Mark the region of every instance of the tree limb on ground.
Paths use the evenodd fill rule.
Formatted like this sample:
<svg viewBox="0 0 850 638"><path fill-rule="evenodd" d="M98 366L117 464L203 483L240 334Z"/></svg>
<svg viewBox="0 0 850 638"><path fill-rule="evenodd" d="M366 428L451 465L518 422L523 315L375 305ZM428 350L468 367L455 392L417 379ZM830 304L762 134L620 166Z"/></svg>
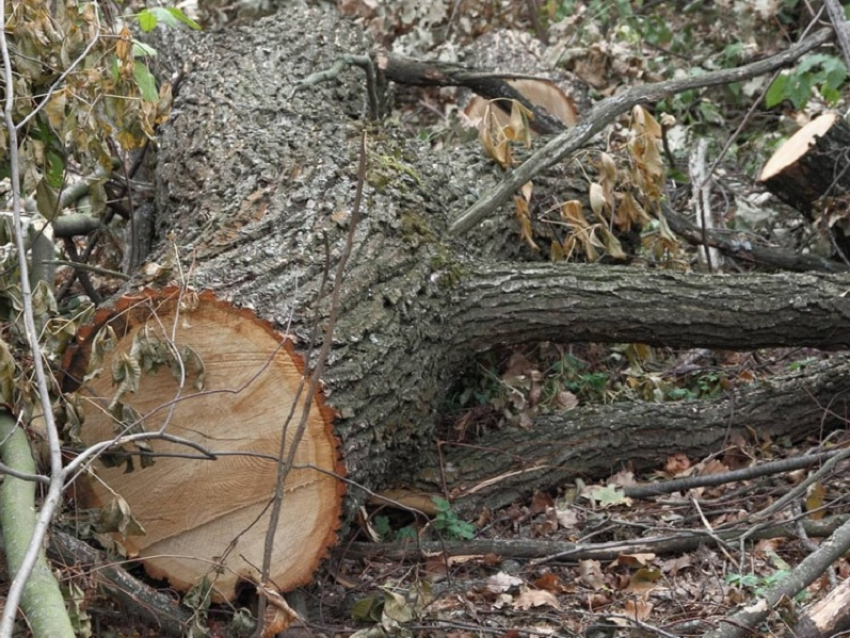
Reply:
<svg viewBox="0 0 850 638"><path fill-rule="evenodd" d="M626 540L597 543L578 543L532 539L507 540L495 539L465 541L451 540L440 541L376 543L356 542L345 545L339 550L347 558L365 558L398 561L415 561L436 555L448 556L495 555L505 558L531 559L533 565L555 561L612 560L622 555L639 553L676 554L697 550L701 545L714 544L718 541L733 542L748 530L730 529L714 532L710 535L703 530L683 530L663 535ZM815 537L825 537L847 523L850 517L843 515L820 520L805 520L803 525L808 534ZM783 537L795 537L797 533L794 522L785 522L760 529L748 538L755 540Z"/></svg>

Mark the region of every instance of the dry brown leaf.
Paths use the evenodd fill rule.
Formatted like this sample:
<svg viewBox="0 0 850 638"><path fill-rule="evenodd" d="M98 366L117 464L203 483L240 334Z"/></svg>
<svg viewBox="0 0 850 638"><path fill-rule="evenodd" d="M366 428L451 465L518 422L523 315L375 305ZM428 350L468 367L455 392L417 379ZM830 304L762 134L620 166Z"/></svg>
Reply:
<svg viewBox="0 0 850 638"><path fill-rule="evenodd" d="M700 464L700 468L699 475L710 475L721 474L729 471L729 467L722 462L716 459L712 459L704 463Z"/></svg>
<svg viewBox="0 0 850 638"><path fill-rule="evenodd" d="M546 606L550 606L556 609L560 610L560 604L557 598L551 592L543 590L535 590L523 588L519 595L513 600L513 606L517 609L528 610L534 607Z"/></svg>
<svg viewBox="0 0 850 638"><path fill-rule="evenodd" d="M549 591L553 593L558 593L563 591L563 586L559 577L552 573L546 573L534 581L533 584L536 589Z"/></svg>
<svg viewBox="0 0 850 638"><path fill-rule="evenodd" d="M554 397L550 400L550 405L560 411L573 409L578 406L579 402L577 397L573 393L563 390L556 393Z"/></svg>
<svg viewBox="0 0 850 638"><path fill-rule="evenodd" d="M609 485L615 485L621 487L630 487L638 485L636 480L635 480L633 471L624 469L611 476L606 482Z"/></svg>
<svg viewBox="0 0 850 638"><path fill-rule="evenodd" d="M510 575L504 572L499 572L488 578L485 585L485 589L493 593L501 593L523 584L523 579Z"/></svg>
<svg viewBox="0 0 850 638"><path fill-rule="evenodd" d="M602 573L601 567L599 562L594 560L584 560L579 562L579 580L584 584L594 590L602 590L606 585L605 579Z"/></svg>
<svg viewBox="0 0 850 638"><path fill-rule="evenodd" d="M618 556L615 563L630 568L643 567L655 560L657 554L651 553L638 553L634 554L622 554Z"/></svg>
<svg viewBox="0 0 850 638"><path fill-rule="evenodd" d="M754 547L753 554L759 558L765 558L776 554L784 543L783 538L771 538L769 539L763 539L757 542L756 546Z"/></svg>
<svg viewBox="0 0 850 638"><path fill-rule="evenodd" d="M530 213L527 201L519 196L514 196L515 208L515 214L517 219L520 224L520 233L522 238L529 246L532 250L537 251L539 248L533 238L533 230L530 217Z"/></svg>
<svg viewBox="0 0 850 638"><path fill-rule="evenodd" d="M672 455L668 456L664 469L667 474L671 476L677 476L689 470L691 466L690 461L686 455L682 453L677 453Z"/></svg>
<svg viewBox="0 0 850 638"><path fill-rule="evenodd" d="M575 126L578 120L578 115L574 101L552 82L548 80L520 79L507 82L530 102L559 120L567 127ZM474 96L463 112L473 126L483 119L489 101L479 96ZM502 127L507 127L511 119L504 110L495 107L496 117Z"/></svg>
<svg viewBox="0 0 850 638"><path fill-rule="evenodd" d="M627 600L624 605L624 614L639 621L644 621L648 619L653 608L652 604L644 600Z"/></svg>
<svg viewBox="0 0 850 638"><path fill-rule="evenodd" d="M259 585L257 589L260 594L266 597L267 603L265 611L262 638L272 638L281 632L285 631L294 620L301 620L299 615L289 606L283 596L276 591L266 586Z"/></svg>
<svg viewBox="0 0 850 638"><path fill-rule="evenodd" d="M662 574L659 568L655 568L643 567L635 572L630 578L627 591L641 595L645 595L657 587L656 583Z"/></svg>
<svg viewBox="0 0 850 638"><path fill-rule="evenodd" d="M813 520L819 520L824 518L826 511L823 507L825 499L825 488L821 482L817 482L810 486L805 501L805 505L809 518Z"/></svg>
<svg viewBox="0 0 850 638"><path fill-rule="evenodd" d="M531 148L531 131L528 125L528 119L531 113L517 101L512 101L511 109L511 113L508 125L503 127L504 133L507 139L514 142L522 142L527 148Z"/></svg>
<svg viewBox="0 0 850 638"><path fill-rule="evenodd" d="M574 508L568 507L563 508L556 508L555 512L558 523L563 527L569 529L573 529L578 526L579 520L578 512Z"/></svg>
<svg viewBox="0 0 850 638"><path fill-rule="evenodd" d="M603 188L599 183L594 182L590 184L589 191L589 202L592 210L597 217L603 218L603 212L608 205Z"/></svg>
<svg viewBox="0 0 850 638"><path fill-rule="evenodd" d="M663 562L660 567L662 572L668 573L672 576L677 575L682 570L692 566L693 562L692 558L690 554L685 554L678 557Z"/></svg>
<svg viewBox="0 0 850 638"><path fill-rule="evenodd" d="M534 493L531 504L530 511L533 514L537 514L545 512L549 509L554 507L554 499L549 494L539 491Z"/></svg>

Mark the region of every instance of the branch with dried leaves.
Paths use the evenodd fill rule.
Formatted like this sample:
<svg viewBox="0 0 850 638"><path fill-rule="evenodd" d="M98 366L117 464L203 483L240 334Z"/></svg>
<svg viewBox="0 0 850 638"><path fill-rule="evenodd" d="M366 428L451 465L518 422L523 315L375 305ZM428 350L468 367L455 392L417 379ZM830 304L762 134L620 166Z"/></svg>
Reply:
<svg viewBox="0 0 850 638"><path fill-rule="evenodd" d="M823 29L786 50L773 56L736 68L711 72L700 76L633 87L618 95L610 97L598 103L591 113L576 126L555 137L520 166L506 175L502 183L485 195L455 219L450 226L451 233L460 234L469 231L507 201L527 182L580 148L619 116L644 103L657 101L669 96L687 91L744 81L776 70L794 62L807 53L830 41L834 35L831 29Z"/></svg>

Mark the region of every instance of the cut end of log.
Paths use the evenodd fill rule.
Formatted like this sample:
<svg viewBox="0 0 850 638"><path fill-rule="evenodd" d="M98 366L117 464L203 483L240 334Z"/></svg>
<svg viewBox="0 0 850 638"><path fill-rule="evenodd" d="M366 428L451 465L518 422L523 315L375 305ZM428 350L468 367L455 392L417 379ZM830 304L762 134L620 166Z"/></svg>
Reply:
<svg viewBox="0 0 850 638"><path fill-rule="evenodd" d="M834 125L840 115L833 113L827 113L816 118L803 127L778 149L763 167L758 180L760 182L766 182L775 177L782 174L788 167L796 164L809 150L817 137L823 137Z"/></svg>
<svg viewBox="0 0 850 638"><path fill-rule="evenodd" d="M152 466L133 454L131 473L126 456L113 468L98 459L91 475L78 481L78 497L83 508L105 507L119 494L146 533L142 536L115 536L129 556L138 557L153 577L167 578L174 587L186 591L206 576L213 583L217 600L233 599L240 580L259 583L266 534L277 479L282 440L286 459L301 421L309 383L302 383L304 364L289 340L248 310L238 309L207 292L199 294L172 289L123 297L110 309L100 310L91 326L81 332L66 358L67 386L75 388L86 417L80 435L87 446L125 434L161 431L180 440L149 439L154 461ZM312 401L302 437L296 448L294 466L286 478L280 522L275 533L270 582L284 592L309 582L328 548L336 542L344 491L338 443L333 431L334 412L324 406L320 391ZM124 442L122 450L138 454L140 448ZM206 451L216 458L203 458Z"/></svg>

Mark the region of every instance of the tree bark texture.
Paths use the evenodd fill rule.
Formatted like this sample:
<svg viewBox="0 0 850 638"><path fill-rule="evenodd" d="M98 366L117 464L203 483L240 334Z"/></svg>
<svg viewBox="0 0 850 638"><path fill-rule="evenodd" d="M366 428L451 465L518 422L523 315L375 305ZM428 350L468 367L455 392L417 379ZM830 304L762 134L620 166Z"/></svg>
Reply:
<svg viewBox="0 0 850 638"><path fill-rule="evenodd" d="M850 302L841 276L792 275L715 277L620 268L515 262L523 253L509 211L460 241L445 232L450 219L499 178L475 141L441 148L387 125L371 132L364 217L356 232L356 247L347 274L325 385L326 400L342 414L336 424L350 478L375 488L429 463L434 412L457 370L475 354L496 346L537 340L630 342L732 348L804 345L835 349L850 346ZM332 273L344 241L356 177L356 154L366 101L364 78L356 68L333 80L292 92L302 78L331 66L340 55L368 51L368 45L347 22L322 8L292 9L252 28L195 36L161 58L180 61L188 70L179 91L171 121L163 127L157 166L159 216L164 229L174 231L181 260L194 260L190 283L251 307L305 342L314 321L328 318L328 301L313 304L329 260Z"/></svg>
<svg viewBox="0 0 850 638"><path fill-rule="evenodd" d="M698 454L720 448L730 412L746 425L796 433L821 423L817 406L800 398L814 394L824 405L846 390L840 377L811 390L803 378L775 392L742 397L744 412L728 403L715 406L640 404L541 417L530 431L501 431L469 448L451 449L453 471L447 476L433 445L437 411L456 375L477 354L495 347L535 341L597 341L746 349L795 345L837 349L850 347L850 310L846 278L839 275L712 276L622 268L541 263L521 243L509 209L460 239L447 232L452 218L497 184L501 176L474 141L434 144L402 128L365 122L366 88L361 70L348 70L330 81L295 90L300 79L331 67L340 55L369 52L369 43L331 8L294 6L249 28L197 35L174 35L158 44L160 60L185 70L170 121L162 127L156 164L158 222L161 247L154 257L163 264L183 263L181 283L214 291L219 298L251 308L295 339L310 365L317 351L308 347L316 325L323 326L333 310L321 282L334 273L348 233L361 132L370 132L363 219L355 230L355 248L347 270L323 386L325 401L338 412L335 426L349 483L374 489L404 482L442 487L443 477L451 480L450 490L474 506L494 506L535 489L546 489L581 473L608 472L621 462L652 462L675 450ZM555 202L584 196L587 186L584 177L556 167L561 190L545 194ZM516 476L470 492L482 479L519 468ZM349 487L348 514L365 498L364 490ZM794 397L791 404L778 403L782 396Z"/></svg>

